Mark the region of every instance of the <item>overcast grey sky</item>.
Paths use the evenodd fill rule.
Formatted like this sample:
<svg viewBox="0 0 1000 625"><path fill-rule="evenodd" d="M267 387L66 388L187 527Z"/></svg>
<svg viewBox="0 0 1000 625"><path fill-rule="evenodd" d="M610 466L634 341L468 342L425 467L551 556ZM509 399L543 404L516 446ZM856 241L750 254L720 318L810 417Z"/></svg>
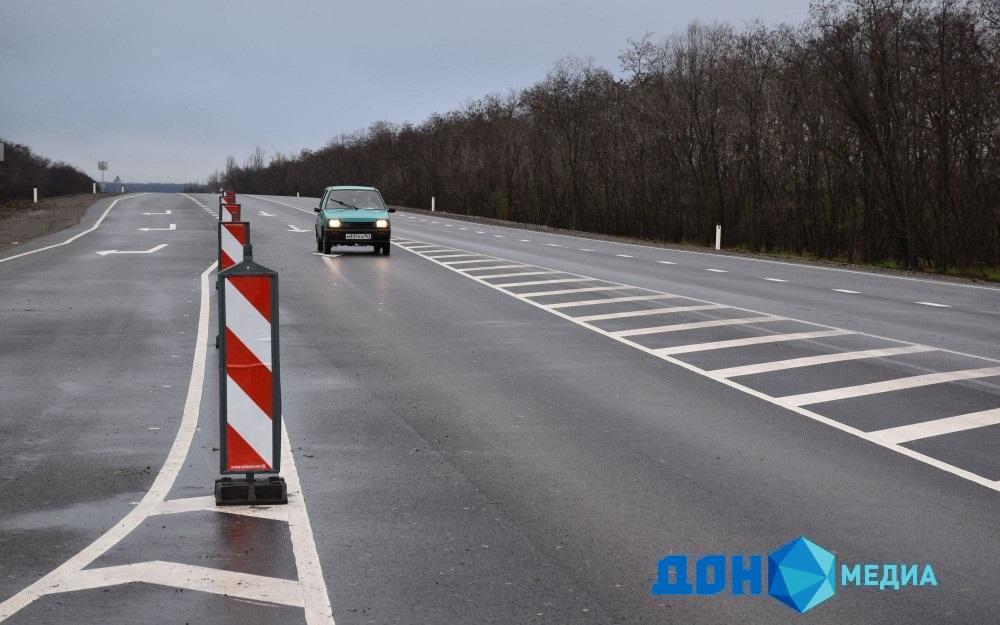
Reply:
<svg viewBox="0 0 1000 625"><path fill-rule="evenodd" d="M526 86L543 77L555 60L568 55L588 57L617 72L617 55L627 39L651 30L659 37L684 28L690 21L744 23L754 20L797 23L806 17L808 0L769 0L764 4L735 0L506 0L490 2L463 0L337 2L333 1L179 0L168 2L89 0L0 0L0 137L29 145L40 154L77 165L97 179L96 160L109 160L111 173L131 182L200 180L223 166L227 153L241 161L259 144L269 155L320 147L337 134L362 128L377 120L420 122L433 112L444 112L480 95Z"/></svg>

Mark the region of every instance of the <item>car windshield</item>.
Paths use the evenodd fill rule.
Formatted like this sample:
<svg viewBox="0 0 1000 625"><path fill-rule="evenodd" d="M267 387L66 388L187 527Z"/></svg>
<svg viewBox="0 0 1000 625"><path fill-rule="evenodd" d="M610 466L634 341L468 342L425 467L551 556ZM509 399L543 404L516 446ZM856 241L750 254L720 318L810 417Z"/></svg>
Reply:
<svg viewBox="0 0 1000 625"><path fill-rule="evenodd" d="M377 191L371 190L335 190L330 192L325 208L351 208L381 210L386 208L380 195Z"/></svg>

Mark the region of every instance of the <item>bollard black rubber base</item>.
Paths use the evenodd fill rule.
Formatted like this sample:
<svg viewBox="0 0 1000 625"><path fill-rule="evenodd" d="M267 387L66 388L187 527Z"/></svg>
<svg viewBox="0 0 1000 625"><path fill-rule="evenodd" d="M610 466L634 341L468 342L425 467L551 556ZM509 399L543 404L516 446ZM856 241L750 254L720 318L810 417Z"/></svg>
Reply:
<svg viewBox="0 0 1000 625"><path fill-rule="evenodd" d="M287 488L284 478L277 476L272 477L247 480L246 478L220 478L215 481L215 493L216 505L220 506L231 505L274 505L287 504Z"/></svg>

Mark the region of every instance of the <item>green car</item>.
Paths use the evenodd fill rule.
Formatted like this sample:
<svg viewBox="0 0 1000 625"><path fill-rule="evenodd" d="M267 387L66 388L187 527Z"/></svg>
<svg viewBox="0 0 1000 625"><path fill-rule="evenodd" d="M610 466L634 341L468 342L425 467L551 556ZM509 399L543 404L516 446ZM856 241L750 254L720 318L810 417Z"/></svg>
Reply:
<svg viewBox="0 0 1000 625"><path fill-rule="evenodd" d="M380 251L385 255L390 255L390 244L391 224L388 213L394 213L395 209L387 207L379 191L373 187L355 186L332 186L325 189L320 205L312 210L318 214L315 226L316 248L318 252L329 254L334 245L372 245L376 254Z"/></svg>

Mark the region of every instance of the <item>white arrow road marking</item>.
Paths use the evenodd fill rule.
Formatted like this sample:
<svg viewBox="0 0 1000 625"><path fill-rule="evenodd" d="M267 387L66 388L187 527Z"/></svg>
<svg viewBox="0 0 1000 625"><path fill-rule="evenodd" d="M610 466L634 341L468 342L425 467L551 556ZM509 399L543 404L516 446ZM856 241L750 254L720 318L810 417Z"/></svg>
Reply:
<svg viewBox="0 0 1000 625"><path fill-rule="evenodd" d="M275 216L274 215L266 212L264 211L258 211L258 214L262 216L271 217Z"/></svg>
<svg viewBox="0 0 1000 625"><path fill-rule="evenodd" d="M146 227L140 228L137 230L146 232L151 231L176 231L176 224L171 223L168 228L152 228Z"/></svg>
<svg viewBox="0 0 1000 625"><path fill-rule="evenodd" d="M144 212L140 214L148 216L153 215L171 215L172 211L168 209L169 210L167 210L163 212Z"/></svg>
<svg viewBox="0 0 1000 625"><path fill-rule="evenodd" d="M137 251L128 250L120 251L116 249L98 251L97 254L102 256L106 256L112 254L147 254L154 253L168 246L170 244L164 243L153 247L148 250L135 250Z"/></svg>
<svg viewBox="0 0 1000 625"><path fill-rule="evenodd" d="M145 193L134 194L116 199L109 205L91 227L70 237L64 241L11 256L0 258L0 263L6 262L18 258L66 245L87 234L97 229L102 223L109 213L116 205L120 201L144 195Z"/></svg>
<svg viewBox="0 0 1000 625"><path fill-rule="evenodd" d="M301 229L292 224L288 224L290 229L285 231L292 232L310 232L310 230L306 229Z"/></svg>

